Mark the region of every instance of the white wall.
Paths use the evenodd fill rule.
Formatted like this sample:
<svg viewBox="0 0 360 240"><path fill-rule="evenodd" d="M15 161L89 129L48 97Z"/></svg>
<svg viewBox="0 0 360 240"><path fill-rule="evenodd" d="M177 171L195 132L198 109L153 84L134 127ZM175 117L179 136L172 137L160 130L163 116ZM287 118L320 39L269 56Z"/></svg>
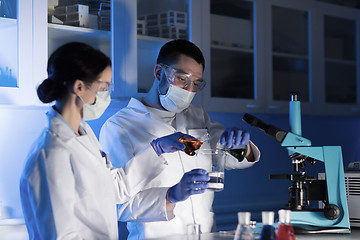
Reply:
<svg viewBox="0 0 360 240"><path fill-rule="evenodd" d="M11 218L22 218L22 211L20 206L19 187L19 181L26 157L35 139L40 135L43 128L47 123L45 113L49 107L30 107L2 106L0 104L0 151L1 155L0 160L0 204L8 208Z"/></svg>

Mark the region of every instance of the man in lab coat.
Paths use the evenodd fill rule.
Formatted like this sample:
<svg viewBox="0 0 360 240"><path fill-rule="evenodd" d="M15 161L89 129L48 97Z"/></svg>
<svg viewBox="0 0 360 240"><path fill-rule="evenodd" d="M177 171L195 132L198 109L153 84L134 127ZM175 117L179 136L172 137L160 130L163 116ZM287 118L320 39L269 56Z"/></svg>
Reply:
<svg viewBox="0 0 360 240"><path fill-rule="evenodd" d="M174 40L165 44L161 49L154 70L154 82L152 88L143 99L132 98L126 107L122 109L106 121L100 132L100 141L105 151L109 152L111 161L116 167L121 167L137 155L144 145L159 137L179 131L200 138L206 133L210 134L210 141L204 143L201 148L206 149L215 148L219 142L229 148L233 148L239 145L247 145L248 149L245 159L241 161L233 157L227 157L225 164L226 169L237 169L250 167L260 159L260 153L256 146L251 142L249 133L235 127L225 129L221 124L211 121L207 113L200 107L190 104L196 93L206 85L202 77L205 66L205 61L201 50L192 43L186 40ZM215 193L207 190L204 194L194 195L184 201L168 198L171 202L175 203L174 216L167 218L171 221L163 222L142 222L136 218L142 214L142 210L133 206L134 198L118 207L119 219L127 222L129 233L128 239L154 238L186 233L186 225L195 223L200 224L201 232L205 233L214 230L214 214L211 209ZM168 161L169 165L159 176L146 184L145 189L160 187L169 187L178 183L184 173L192 169L199 168L211 171L211 158L200 155L191 156L182 151L174 153L165 154L161 156L168 160L175 159L179 161ZM169 196L176 196L176 192L168 192Z"/></svg>

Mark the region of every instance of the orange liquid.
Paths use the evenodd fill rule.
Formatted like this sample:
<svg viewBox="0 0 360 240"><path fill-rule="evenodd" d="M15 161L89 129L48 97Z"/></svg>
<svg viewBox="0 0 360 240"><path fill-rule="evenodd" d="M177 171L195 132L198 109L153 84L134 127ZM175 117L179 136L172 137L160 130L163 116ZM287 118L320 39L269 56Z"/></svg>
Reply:
<svg viewBox="0 0 360 240"><path fill-rule="evenodd" d="M201 142L196 139L186 139L180 138L179 141L183 143L186 147L184 151L185 151L185 153L191 156L195 155L195 151L201 147L203 143L204 142Z"/></svg>

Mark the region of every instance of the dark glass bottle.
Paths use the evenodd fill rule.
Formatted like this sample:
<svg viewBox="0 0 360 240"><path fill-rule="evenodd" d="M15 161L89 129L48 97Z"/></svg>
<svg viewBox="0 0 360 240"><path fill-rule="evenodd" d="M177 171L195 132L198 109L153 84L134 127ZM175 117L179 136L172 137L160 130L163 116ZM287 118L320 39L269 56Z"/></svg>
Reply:
<svg viewBox="0 0 360 240"><path fill-rule="evenodd" d="M274 212L270 211L263 211L262 214L262 220L263 226L261 234L261 240L274 240L278 239L276 237L275 229L273 225L274 223Z"/></svg>

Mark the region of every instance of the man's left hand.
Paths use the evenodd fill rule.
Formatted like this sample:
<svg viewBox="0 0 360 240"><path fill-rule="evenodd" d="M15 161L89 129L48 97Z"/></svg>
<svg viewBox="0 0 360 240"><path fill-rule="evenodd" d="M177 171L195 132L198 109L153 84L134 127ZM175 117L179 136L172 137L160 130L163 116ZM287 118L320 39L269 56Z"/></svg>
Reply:
<svg viewBox="0 0 360 240"><path fill-rule="evenodd" d="M228 149L234 148L240 145L248 145L248 144L250 140L250 133L246 131L235 127L230 127L232 128L226 128L222 134L220 138L220 143L221 145L225 145Z"/></svg>

